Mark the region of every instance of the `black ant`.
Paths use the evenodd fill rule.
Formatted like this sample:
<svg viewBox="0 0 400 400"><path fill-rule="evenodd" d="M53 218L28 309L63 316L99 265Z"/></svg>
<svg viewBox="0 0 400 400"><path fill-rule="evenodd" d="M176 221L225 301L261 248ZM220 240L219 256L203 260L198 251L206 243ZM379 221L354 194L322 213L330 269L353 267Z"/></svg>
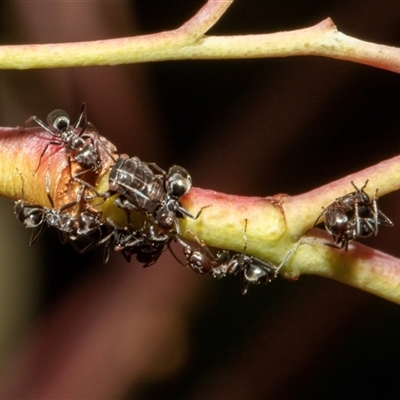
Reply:
<svg viewBox="0 0 400 400"><path fill-rule="evenodd" d="M328 233L332 236L335 247L344 248L347 252L349 242L361 238L366 238L378 234L378 225L393 226L392 222L383 212L379 210L377 202L377 188L372 200L364 190L368 183L368 179L359 190L352 180L351 184L355 187L355 191L338 198L321 212L315 223L314 228L318 223L319 219L323 216L325 217L324 225Z"/></svg>

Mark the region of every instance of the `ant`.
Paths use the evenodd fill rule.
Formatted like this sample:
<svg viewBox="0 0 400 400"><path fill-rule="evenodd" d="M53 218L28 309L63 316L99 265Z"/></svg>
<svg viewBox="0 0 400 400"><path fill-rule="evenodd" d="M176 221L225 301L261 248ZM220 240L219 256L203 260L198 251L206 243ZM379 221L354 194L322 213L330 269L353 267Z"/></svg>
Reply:
<svg viewBox="0 0 400 400"><path fill-rule="evenodd" d="M98 132L92 123L87 121L86 108L86 104L83 103L79 116L76 122L72 125L69 115L63 109L56 109L49 113L47 119L47 125L37 117L33 115L25 122L25 126L29 124L32 120L52 135L54 139L49 141L43 150L40 156L38 167L39 168L42 158L50 145L62 145L70 158L73 151L75 162L85 170L85 172L90 170L96 173L100 171L102 164L101 158L99 154L99 145L105 146L100 139Z"/></svg>
<svg viewBox="0 0 400 400"><path fill-rule="evenodd" d="M366 238L378 234L378 225L393 226L392 221L378 208L377 199L378 188L371 199L364 190L368 183L367 179L365 183L359 190L352 180L351 184L355 189L355 191L338 198L321 212L316 221L314 227L318 224L319 219L323 216L325 216L324 226L327 231L332 237L334 242L334 247L343 248L347 251L349 242L361 238Z"/></svg>
<svg viewBox="0 0 400 400"><path fill-rule="evenodd" d="M31 246L34 244L47 227L54 227L59 231L60 240L63 244L68 242L81 254L93 247L97 242L97 238L91 238L94 235L100 234L102 222L101 213L88 210L82 211L75 217L64 211L80 203L82 197L84 186L79 192L75 201L65 204L58 211L55 207L50 192L50 176L47 170L46 177L46 192L51 208L45 207L38 205L29 205L25 203L24 196L24 188L22 188L21 200L15 202L14 211L19 222L27 227L33 229L29 244ZM83 239L90 238L89 243L86 243L82 248L78 243ZM24 183L22 175L21 176L22 181Z"/></svg>
<svg viewBox="0 0 400 400"><path fill-rule="evenodd" d="M218 278L224 277L229 274L240 274L241 278L241 292L244 296L247 292L250 284L267 284L277 277L280 270L289 257L297 248L302 240L301 238L285 256L279 266L275 266L274 264L246 254L247 246L247 220L246 218L244 232L244 245L242 253L235 253L225 250L220 250L214 255L208 246L194 234L188 231L198 243L199 247L195 248L178 238L178 242L184 247L184 253L186 260L186 266L193 271L199 274L212 274L213 277Z"/></svg>

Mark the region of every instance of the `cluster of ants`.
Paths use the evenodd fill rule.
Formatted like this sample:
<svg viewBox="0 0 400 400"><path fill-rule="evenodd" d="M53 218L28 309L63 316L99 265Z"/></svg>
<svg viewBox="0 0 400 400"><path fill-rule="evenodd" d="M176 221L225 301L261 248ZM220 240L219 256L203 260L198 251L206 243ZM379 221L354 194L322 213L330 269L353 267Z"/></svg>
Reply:
<svg viewBox="0 0 400 400"><path fill-rule="evenodd" d="M51 207L26 203L23 190L21 198L15 204L14 211L19 222L32 230L30 245L34 244L47 227L57 228L62 243L70 243L78 252L83 253L97 246L104 245L104 264L109 261L111 251L120 252L129 263L133 254L146 267L155 263L167 247L171 250L170 245L172 241L178 242L183 248L186 267L199 274L210 274L215 277L222 277L231 274L241 276L243 295L247 292L249 284L268 283L277 276L280 268L243 253L237 253L221 250L214 254L203 242L193 235L198 245L193 247L181 239L179 220L186 217L196 219L201 215L202 209L194 216L184 208L179 199L191 190L192 182L188 170L174 164L167 172L154 163L143 162L137 157L130 157L124 154L118 155L109 151L109 147L91 122L87 120L85 103L76 122L72 124L68 114L63 110L54 110L47 116L47 124L35 116L29 118L24 125L33 121L50 134L48 142L42 152L39 163L50 145L63 147L71 170L71 164L76 164L81 169L79 173L71 175L71 180L81 184L76 200L56 208L50 193L50 173L46 172L46 191ZM99 198L104 201L113 196L113 203L126 213L126 223L122 226L116 226L114 222L90 205L90 200ZM112 160L109 168L108 189L102 193L98 192L86 178L89 174L99 174L104 164L104 156ZM143 222L139 228L131 222L131 211L143 215ZM71 213L71 208L81 205L79 213ZM87 189L95 195L90 197L84 194Z"/></svg>
<svg viewBox="0 0 400 400"><path fill-rule="evenodd" d="M24 125L33 121L50 134L48 142L42 152L39 163L50 145L63 147L71 170L71 180L81 185L75 200L56 208L50 193L50 173L46 172L46 190L51 208L25 202L23 189L21 199L16 202L14 210L19 222L32 230L30 245L33 245L47 227L57 228L62 243L70 243L78 252L83 253L97 246L104 245L104 264L109 261L111 251L120 252L129 263L133 254L146 267L155 263L167 247L178 260L170 246L172 240L182 246L185 260L182 264L198 274L209 274L219 278L228 275L239 275L241 279L241 292L245 295L250 284L267 284L277 277L281 268L300 243L300 241L288 252L279 267L246 254L246 220L244 229L245 243L243 252L239 253L223 250L214 252L192 233L197 245L192 246L181 239L179 219L188 218L197 219L203 210L193 215L182 206L179 199L190 191L192 184L191 177L186 169L174 164L167 172L154 163L143 162L138 158L112 152L91 122L87 120L85 103L74 125L65 110L54 110L47 116L47 124L35 116L29 118ZM367 183L359 190L352 181L355 191L337 199L322 211L315 224L324 216L326 230L333 236L334 246L348 250L348 242L360 238L378 234L378 225L394 225L378 208L376 195L371 199L364 190ZM119 226L90 205L95 198L105 201L112 196L115 205L126 213L126 224ZM104 156L110 160L108 189L102 193L98 192L87 178L88 174L100 174L104 165ZM131 211L143 215L143 222L139 228L131 222ZM71 163L79 166L80 172L72 174ZM72 213L70 209L81 205L79 212ZM92 196L85 194L89 190Z"/></svg>

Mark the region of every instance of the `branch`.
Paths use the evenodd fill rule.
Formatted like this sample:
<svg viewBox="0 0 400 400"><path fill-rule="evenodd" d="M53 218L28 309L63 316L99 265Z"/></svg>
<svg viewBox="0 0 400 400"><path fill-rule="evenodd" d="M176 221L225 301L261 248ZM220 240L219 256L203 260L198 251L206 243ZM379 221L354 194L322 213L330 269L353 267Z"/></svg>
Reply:
<svg viewBox="0 0 400 400"><path fill-rule="evenodd" d="M225 1L209 0L206 4L193 18L176 30L141 36L86 42L55 44L0 46L0 69L16 69L49 68L125 64L154 61L200 59L236 59L299 56L320 56L356 62L400 73L400 49L359 40L339 32L330 17L312 27L286 32L267 34L232 36L203 36L214 25L234 0Z"/></svg>
<svg viewBox="0 0 400 400"><path fill-rule="evenodd" d="M365 191L372 197L378 187L380 196L400 189L400 155L304 194L293 197L281 194L270 197L245 197L225 194L194 187L182 200L183 206L194 215L202 208L206 207L198 220L187 218L181 221L181 229L184 238L191 240L190 230L207 244L214 247L242 252L244 247L243 235L245 219L247 223L246 235L248 240L247 253L278 265L287 253L304 235L308 236L289 259L282 270L282 276L295 280L302 274L316 274L334 279L373 293L400 304L400 260L355 242L350 244L348 252L324 245L333 241L322 231L312 228L322 209L339 197L352 191L351 180L360 187L369 179ZM51 139L51 134L37 128L22 129L14 128L0 128L0 174L3 178L0 187L0 195L15 200L20 200L23 186L27 203L50 207L45 184L47 171L51 172L51 195L57 207L75 200L79 185L72 181L66 154L62 146L51 146L53 151L47 151L38 165L43 149ZM119 225L125 224L125 214L115 206L112 198L104 202L97 202L96 209ZM108 187L110 161L104 163L102 171L93 182L99 192L104 192ZM108 142L108 150L113 152L114 146Z"/></svg>
<svg viewBox="0 0 400 400"><path fill-rule="evenodd" d="M86 42L56 44L0 46L0 69L16 69L49 68L103 65L113 65L134 63L147 61L166 60L171 58L164 58L163 54L172 56L178 49L195 42L218 21L220 17L234 0L208 0L205 6L191 19L176 30L147 35L109 40L102 40Z"/></svg>
<svg viewBox="0 0 400 400"><path fill-rule="evenodd" d="M195 215L202 207L208 206L197 221L187 219L182 222L182 232L191 231L211 246L242 252L244 247L243 230L247 219L248 254L278 264L298 240L307 234L307 238L286 264L282 272L285 277L295 279L302 273L311 273L328 276L400 303L400 261L356 243L352 244L348 253L324 245L328 237L312 227L323 206L330 204L334 199L352 191L350 183L353 179L359 187L369 178L367 190L371 196L378 187L380 196L400 188L400 156L299 196L278 195L264 198L252 198L233 196L194 188L183 200L183 205ZM278 57L298 55L318 55L362 63L394 71L400 72L400 49L364 42L339 33L329 18L310 28L288 32L254 35L222 37L204 37L205 33L220 17L233 1L210 0L193 18L176 30L157 34L111 40L75 43L19 46L5 46L0 48L0 68L41 68L95 65L110 65L151 61L191 59ZM3 127L0 131L0 174L1 178L0 195L16 200L21 198L23 189L25 202L50 207L45 181L46 171L51 171L50 195L56 208L75 200L79 185L70 178L76 171L76 164L70 169L64 149L55 146L43 156L43 150L49 143L49 134L38 128L22 130ZM121 226L125 214L109 200L96 206L105 216ZM110 160L102 165L102 171L93 178L93 184L100 192L107 190ZM110 154L115 150L110 142Z"/></svg>

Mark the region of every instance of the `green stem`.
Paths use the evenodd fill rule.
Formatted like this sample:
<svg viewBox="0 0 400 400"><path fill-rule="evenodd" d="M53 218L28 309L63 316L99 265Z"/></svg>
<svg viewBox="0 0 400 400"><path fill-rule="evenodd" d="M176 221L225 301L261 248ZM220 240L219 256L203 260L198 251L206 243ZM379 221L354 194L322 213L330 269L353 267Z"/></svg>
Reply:
<svg viewBox="0 0 400 400"><path fill-rule="evenodd" d="M282 276L295 280L302 274L316 274L334 279L373 293L400 304L400 260L353 242L349 245L349 252L325 245L333 240L325 233L312 228L322 209L339 197L354 190L351 181L360 187L369 179L366 192L373 196L378 187L380 197L400 188L400 155L341 179L298 196L278 195L270 197L249 197L230 195L194 187L182 200L183 206L195 216L201 208L202 212L198 219L184 218L181 222L182 237L193 241L193 237L188 231L196 235L207 244L218 248L242 252L247 243L246 253L278 265L303 236L307 236L282 268ZM72 181L66 153L63 148L54 148L43 155L38 169L40 157L51 136L38 128L21 130L17 128L0 128L0 195L15 200L20 199L24 188L26 203L50 207L44 178L49 171L51 184L50 191L56 208L75 200L79 185ZM113 198L97 202L97 210L103 212L104 219L110 219L118 225L126 223L125 213L113 204ZM108 173L113 161L104 155L104 167L101 173L92 177L97 190L102 193L108 189ZM112 143L106 145L112 152Z"/></svg>
<svg viewBox="0 0 400 400"><path fill-rule="evenodd" d="M205 6L189 21L176 30L141 36L86 42L55 44L0 46L0 69L20 69L74 67L101 65L113 65L171 60L202 59L235 59L297 56L304 55L320 56L360 63L400 73L400 49L359 40L338 32L332 20L328 18L316 25L308 28L285 32L266 34L235 36L204 36L205 32L216 22L233 1L223 1L209 0Z"/></svg>

